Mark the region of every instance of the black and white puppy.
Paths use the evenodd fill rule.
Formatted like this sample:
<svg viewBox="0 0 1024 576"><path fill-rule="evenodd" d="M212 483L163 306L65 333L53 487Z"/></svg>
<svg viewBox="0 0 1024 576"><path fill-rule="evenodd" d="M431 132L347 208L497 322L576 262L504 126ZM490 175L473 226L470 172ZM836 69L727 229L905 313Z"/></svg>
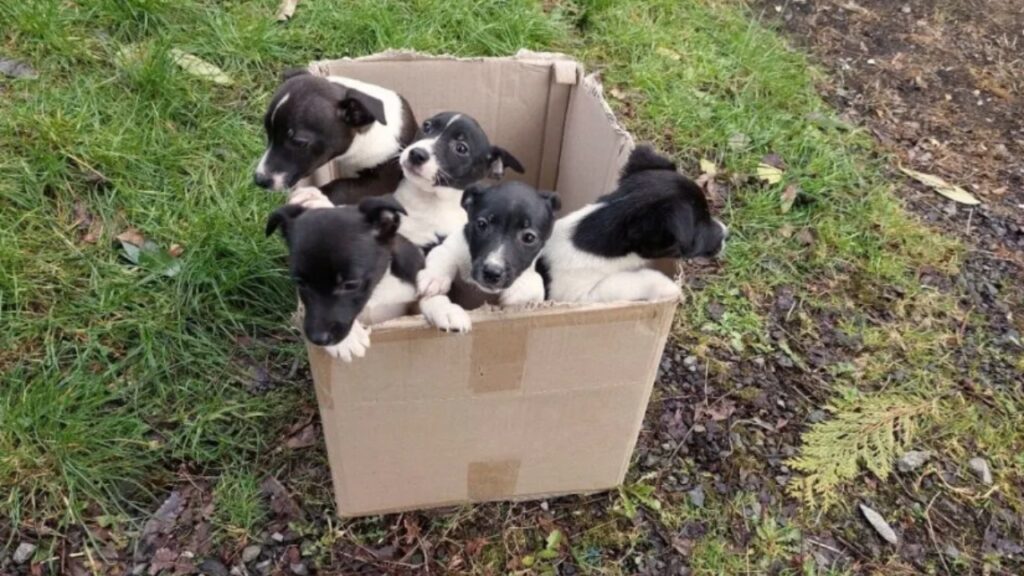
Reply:
<svg viewBox="0 0 1024 576"><path fill-rule="evenodd" d="M418 246L427 250L443 241L448 236L461 230L467 218L461 204L464 189L488 176L500 180L506 166L522 174L523 168L519 161L507 151L491 144L486 134L474 118L457 112L444 112L427 119L421 127L423 138L411 144L401 152L400 163L404 178L395 191L395 197L408 212L408 217L403 218L400 233Z"/></svg>
<svg viewBox="0 0 1024 576"><path fill-rule="evenodd" d="M462 205L469 217L461 232L449 236L427 256L425 267L419 273L417 279L421 311L431 324L443 330L465 332L472 328L469 316L462 307L451 302L447 295L454 280L460 280L491 296L496 296L500 306L511 306L544 301L544 282L535 267L544 244L551 236L555 220L554 215L561 205L558 195L550 192L540 192L528 185L517 182L504 182L488 188L470 186L463 194Z"/></svg>
<svg viewBox="0 0 1024 576"><path fill-rule="evenodd" d="M650 267L651 261L661 258L713 257L721 254L728 231L727 227L712 216L704 193L698 185L678 172L674 163L643 145L632 152L621 174L616 191L558 220L539 261L539 269L545 280L548 300L570 302L644 301L680 297L680 289L671 279Z"/></svg>
<svg viewBox="0 0 1024 576"><path fill-rule="evenodd" d="M418 127L410 106L399 94L379 86L344 77L317 77L305 71L294 71L288 75L271 100L264 119L268 145L254 172L254 181L258 186L277 191L287 190L332 159L337 159L345 179L356 179L360 186L392 191L402 177L396 159L401 150L417 137ZM352 183L335 181L349 188Z"/></svg>
<svg viewBox="0 0 1024 576"><path fill-rule="evenodd" d="M304 309L303 333L310 343L323 347L331 356L349 362L354 358L364 356L370 344L370 328L363 323L370 315L373 321L404 315L416 300L415 277L424 264L423 252L397 234L404 209L391 198L366 198L356 206L311 209L295 204L286 204L271 214L265 227L268 236L280 229L289 250L289 268Z"/></svg>

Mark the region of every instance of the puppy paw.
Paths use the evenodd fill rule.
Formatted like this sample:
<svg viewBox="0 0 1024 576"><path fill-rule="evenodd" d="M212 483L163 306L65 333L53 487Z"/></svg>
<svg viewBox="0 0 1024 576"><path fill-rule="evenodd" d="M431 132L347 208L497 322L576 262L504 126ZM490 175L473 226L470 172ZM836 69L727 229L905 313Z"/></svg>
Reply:
<svg viewBox="0 0 1024 576"><path fill-rule="evenodd" d="M649 300L654 301L670 299L678 299L682 297L682 292L680 287L672 281L667 281L665 282L661 282L652 285Z"/></svg>
<svg viewBox="0 0 1024 576"><path fill-rule="evenodd" d="M370 345L370 337L371 329L363 326L360 322L355 322L346 338L337 344L324 347L324 349L331 357L342 360L343 362L350 363L356 358L360 358L364 357Z"/></svg>
<svg viewBox="0 0 1024 576"><path fill-rule="evenodd" d="M305 186L292 191L289 196L288 203L300 205L306 208L330 208L334 206L328 198L319 188L309 186Z"/></svg>
<svg viewBox="0 0 1024 576"><path fill-rule="evenodd" d="M424 269L419 272L417 276L417 289L418 293L421 298L428 298L446 294L451 290L452 279L432 274Z"/></svg>
<svg viewBox="0 0 1024 576"><path fill-rule="evenodd" d="M420 304L421 312L430 324L443 331L465 333L471 331L472 323L468 313L460 306L453 303L445 297L441 296L423 300Z"/></svg>
<svg viewBox="0 0 1024 576"><path fill-rule="evenodd" d="M543 301L545 297L545 291L542 278L537 274L531 271L523 274L508 288L501 292L498 298L498 302L501 307L508 307L519 306Z"/></svg>

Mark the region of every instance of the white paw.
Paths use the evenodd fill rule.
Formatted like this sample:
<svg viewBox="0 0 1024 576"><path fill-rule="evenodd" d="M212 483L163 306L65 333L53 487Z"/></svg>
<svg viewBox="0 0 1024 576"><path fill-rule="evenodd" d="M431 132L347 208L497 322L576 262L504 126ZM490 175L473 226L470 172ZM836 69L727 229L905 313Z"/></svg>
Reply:
<svg viewBox="0 0 1024 576"><path fill-rule="evenodd" d="M675 299L681 298L682 294L681 288L676 284L670 280L665 279L667 281L653 284L651 288L649 300L653 301L677 298Z"/></svg>
<svg viewBox="0 0 1024 576"><path fill-rule="evenodd" d="M468 313L460 306L453 303L445 297L441 296L420 301L421 311L429 323L440 330L447 332L456 332L465 333L471 331L472 323Z"/></svg>
<svg viewBox="0 0 1024 576"><path fill-rule="evenodd" d="M422 298L427 298L435 296L447 294L451 289L452 279L432 274L425 269L419 272L417 276L417 287L418 295Z"/></svg>
<svg viewBox="0 0 1024 576"><path fill-rule="evenodd" d="M295 204L303 206L306 208L330 208L334 206L327 197L320 189L310 186L306 186L293 190L290 194L288 200L288 204Z"/></svg>
<svg viewBox="0 0 1024 576"><path fill-rule="evenodd" d="M363 326L360 322L356 321L353 325L348 335L342 341L337 344L324 347L324 349L331 357L342 360L343 362L350 363L356 358L360 358L364 357L370 345L370 337L371 329Z"/></svg>
<svg viewBox="0 0 1024 576"><path fill-rule="evenodd" d="M531 271L523 273L510 287L501 292L498 299L500 306L505 307L519 306L532 303L543 302L545 295L544 285L542 278L537 274Z"/></svg>

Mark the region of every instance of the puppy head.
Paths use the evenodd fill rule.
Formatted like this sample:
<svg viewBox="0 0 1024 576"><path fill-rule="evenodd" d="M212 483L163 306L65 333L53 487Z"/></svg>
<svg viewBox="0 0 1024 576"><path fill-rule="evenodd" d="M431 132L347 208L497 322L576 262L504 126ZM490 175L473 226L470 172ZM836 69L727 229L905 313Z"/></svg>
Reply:
<svg viewBox="0 0 1024 576"><path fill-rule="evenodd" d="M359 91L308 73L290 72L271 100L264 118L268 146L254 173L254 183L264 188L280 191L290 188L300 179L307 176L331 159L348 151L356 135L377 121L386 125L383 102Z"/></svg>
<svg viewBox="0 0 1024 576"><path fill-rule="evenodd" d="M427 188L442 187L462 189L487 177L500 179L506 167L521 173L525 170L518 160L507 151L499 147L491 145L486 134L475 119L467 115L453 112L444 112L427 119L422 126L423 138L409 145L401 154L400 161L405 177Z"/></svg>
<svg viewBox="0 0 1024 576"><path fill-rule="evenodd" d="M289 249L289 268L305 310L303 332L308 341L320 346L335 345L347 336L355 320L362 311L390 263L391 243L395 237L403 208L392 199L376 197L364 200L357 206L306 209L296 205L285 205L270 215L265 229L268 236L279 229Z"/></svg>
<svg viewBox="0 0 1024 576"><path fill-rule="evenodd" d="M463 194L462 204L468 215L468 221L464 230L471 257L471 279L485 292L497 292L507 288L527 269L533 264L552 232L556 212L562 206L558 195L552 192L540 192L528 185L517 182L504 182L488 188L470 186Z"/></svg>
<svg viewBox="0 0 1024 576"><path fill-rule="evenodd" d="M707 201L702 189L695 183L676 173L678 192L673 201L672 208L665 213L669 221L667 228L672 232L675 242L674 255L684 258L706 257L711 258L720 256L724 249L729 229L719 220L711 216Z"/></svg>

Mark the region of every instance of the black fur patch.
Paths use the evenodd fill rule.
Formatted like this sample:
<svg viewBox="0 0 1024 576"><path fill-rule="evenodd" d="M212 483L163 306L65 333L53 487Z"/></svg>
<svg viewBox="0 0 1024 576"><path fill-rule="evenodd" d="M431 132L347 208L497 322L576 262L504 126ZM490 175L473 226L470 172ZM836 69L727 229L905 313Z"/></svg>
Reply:
<svg viewBox="0 0 1024 576"><path fill-rule="evenodd" d="M524 170L520 162L509 152L497 146L492 146L486 134L475 119L468 115L455 112L442 112L424 121L421 130L423 139L437 139L431 150L424 149L429 155L433 155L440 169L432 185L462 189L489 176L500 177L505 167L510 167L521 174ZM405 168L415 174L417 166L408 164Z"/></svg>
<svg viewBox="0 0 1024 576"><path fill-rule="evenodd" d="M724 230L712 217L704 193L697 184L675 171L675 164L645 146L635 149L623 171L616 191L598 199L600 207L580 221L573 237L573 245L584 251L606 257L619 257L634 254L647 258L712 256L719 251L724 240Z"/></svg>

